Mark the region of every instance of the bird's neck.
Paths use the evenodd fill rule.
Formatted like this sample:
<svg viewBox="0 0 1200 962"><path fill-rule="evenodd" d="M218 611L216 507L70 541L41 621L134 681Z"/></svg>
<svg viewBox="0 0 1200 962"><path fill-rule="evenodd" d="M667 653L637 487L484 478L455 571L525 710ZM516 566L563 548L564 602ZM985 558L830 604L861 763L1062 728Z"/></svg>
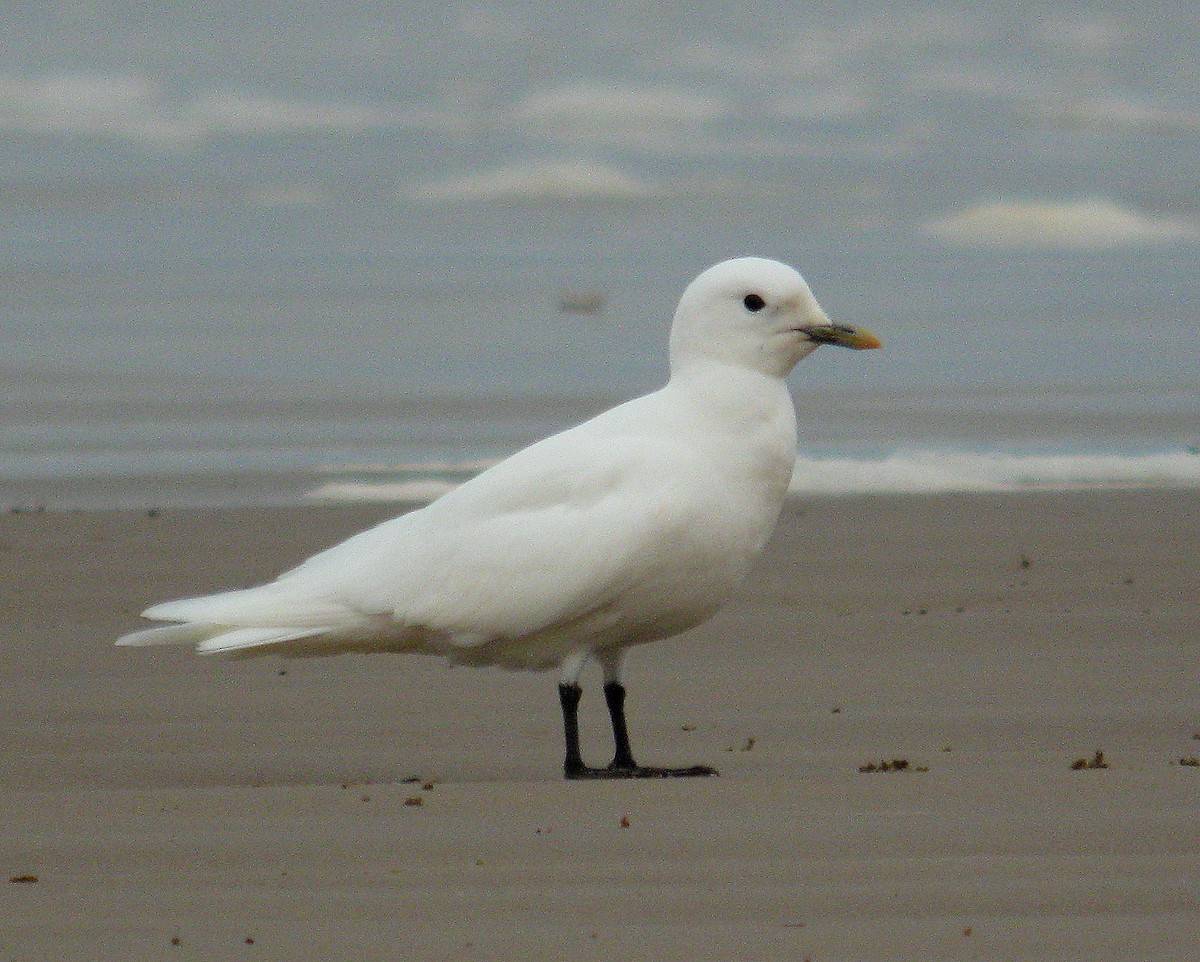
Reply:
<svg viewBox="0 0 1200 962"><path fill-rule="evenodd" d="M755 507L751 514L761 526L754 529L766 540L782 506L794 470L797 448L797 429L795 409L785 381L743 366L704 361L676 367L663 393L676 397L672 408L684 413L677 426L681 434L688 434L698 448L711 452L714 471L727 479L735 478L740 489ZM750 492L757 492L757 498L750 498Z"/></svg>
<svg viewBox="0 0 1200 962"><path fill-rule="evenodd" d="M791 397L784 379L744 366L707 359L690 359L685 363L673 364L667 390L687 397L690 405L707 419L725 423L735 430L757 433L765 429L777 435L794 450L796 439L795 412Z"/></svg>
<svg viewBox="0 0 1200 962"><path fill-rule="evenodd" d="M692 357L685 360L674 360L671 365L669 383L692 393L709 394L717 397L770 397L775 398L788 395L787 386L782 378L746 365L705 357Z"/></svg>

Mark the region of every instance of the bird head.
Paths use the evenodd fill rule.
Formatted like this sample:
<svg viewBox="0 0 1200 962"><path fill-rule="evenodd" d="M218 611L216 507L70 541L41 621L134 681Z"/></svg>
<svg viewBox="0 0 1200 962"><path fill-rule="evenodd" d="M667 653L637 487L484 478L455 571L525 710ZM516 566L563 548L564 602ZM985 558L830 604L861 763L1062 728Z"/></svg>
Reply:
<svg viewBox="0 0 1200 962"><path fill-rule="evenodd" d="M831 322L817 302L804 278L794 269L777 261L752 256L723 261L700 274L686 289L677 308L671 334L671 368L698 358L746 366L782 378L804 357L824 343L861 350L881 347L879 339L867 330Z"/></svg>

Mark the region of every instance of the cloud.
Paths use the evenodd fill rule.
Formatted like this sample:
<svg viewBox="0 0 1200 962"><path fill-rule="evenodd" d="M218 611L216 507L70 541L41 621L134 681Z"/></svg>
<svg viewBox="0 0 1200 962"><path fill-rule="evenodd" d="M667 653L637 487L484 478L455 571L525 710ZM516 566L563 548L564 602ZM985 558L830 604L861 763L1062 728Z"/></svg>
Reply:
<svg viewBox="0 0 1200 962"><path fill-rule="evenodd" d="M1082 199L1070 201L1002 201L982 203L928 222L922 228L922 232L948 243L972 246L1019 247L1025 246L1085 249L1200 239L1200 226L1181 219L1148 215L1105 199Z"/></svg>
<svg viewBox="0 0 1200 962"><path fill-rule="evenodd" d="M1182 107L1160 105L1110 95L1087 100L1037 102L1032 109L1034 114L1042 120L1062 125L1101 131L1145 130L1163 133L1185 133L1200 130L1200 110Z"/></svg>
<svg viewBox="0 0 1200 962"><path fill-rule="evenodd" d="M394 121L387 113L365 106L341 103L318 103L298 102L269 97L213 93L189 104L185 113L187 120L200 130L211 133L283 133L301 131L355 131L389 126Z"/></svg>
<svg viewBox="0 0 1200 962"><path fill-rule="evenodd" d="M645 182L609 165L587 161L542 160L430 182L409 192L416 199L435 202L492 202L501 201L534 202L597 199L640 199L651 196L655 191Z"/></svg>
<svg viewBox="0 0 1200 962"><path fill-rule="evenodd" d="M174 140L187 136L181 122L165 104L158 86L140 73L94 74L79 73L28 77L0 74L0 129L20 130L48 134L85 134L108 137L156 140Z"/></svg>
<svg viewBox="0 0 1200 962"><path fill-rule="evenodd" d="M0 74L0 128L61 136L80 135L129 140L166 147L185 146L216 135L262 135L330 131L348 132L427 123L431 119L410 111L339 102L309 102L231 92L207 92L188 99L170 99L158 84L138 72L57 74L33 77Z"/></svg>
<svg viewBox="0 0 1200 962"><path fill-rule="evenodd" d="M878 105L876 99L861 88L853 87L837 88L810 88L800 89L781 95L770 104L770 112L780 119L795 121L840 120L861 116L875 109Z"/></svg>
<svg viewBox="0 0 1200 962"><path fill-rule="evenodd" d="M656 142L665 137L677 136L680 131L717 121L727 116L730 108L724 100L673 87L638 87L619 85L573 84L532 92L514 105L510 118L517 127L570 142L622 142L627 143Z"/></svg>

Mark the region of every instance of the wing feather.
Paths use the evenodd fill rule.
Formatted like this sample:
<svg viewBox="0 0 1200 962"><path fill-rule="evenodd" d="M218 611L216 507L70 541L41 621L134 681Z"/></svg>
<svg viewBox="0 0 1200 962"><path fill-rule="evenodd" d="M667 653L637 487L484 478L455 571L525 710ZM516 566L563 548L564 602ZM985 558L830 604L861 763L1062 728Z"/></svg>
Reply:
<svg viewBox="0 0 1200 962"><path fill-rule="evenodd" d="M349 644L357 631L378 633L383 620L398 630L468 639L518 639L582 621L601 610L608 622L619 620L623 599L640 583L686 567L681 560L683 534L709 506L679 495L669 480L688 476L693 449L651 410L658 395L649 395L613 409L585 424L532 445L424 508L388 521L315 555L266 586L155 605L146 611L147 618L188 623L155 636L147 632L129 636L126 645L198 637L203 653L229 652L329 634ZM629 423L656 426L655 432L629 431Z"/></svg>

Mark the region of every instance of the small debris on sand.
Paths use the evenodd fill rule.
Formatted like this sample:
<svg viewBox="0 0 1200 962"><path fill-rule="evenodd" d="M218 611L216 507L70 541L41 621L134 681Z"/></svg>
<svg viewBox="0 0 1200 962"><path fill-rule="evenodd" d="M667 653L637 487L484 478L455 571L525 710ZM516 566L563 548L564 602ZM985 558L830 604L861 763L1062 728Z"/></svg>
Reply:
<svg viewBox="0 0 1200 962"><path fill-rule="evenodd" d="M1080 758L1071 764L1071 770L1077 770L1108 769L1109 765L1105 759L1103 751L1097 750L1091 759L1085 758Z"/></svg>
<svg viewBox="0 0 1200 962"><path fill-rule="evenodd" d="M869 763L858 767L859 773L894 772L910 770L910 761L901 757L889 760L883 759L878 763ZM929 771L926 766L912 768L916 771Z"/></svg>

